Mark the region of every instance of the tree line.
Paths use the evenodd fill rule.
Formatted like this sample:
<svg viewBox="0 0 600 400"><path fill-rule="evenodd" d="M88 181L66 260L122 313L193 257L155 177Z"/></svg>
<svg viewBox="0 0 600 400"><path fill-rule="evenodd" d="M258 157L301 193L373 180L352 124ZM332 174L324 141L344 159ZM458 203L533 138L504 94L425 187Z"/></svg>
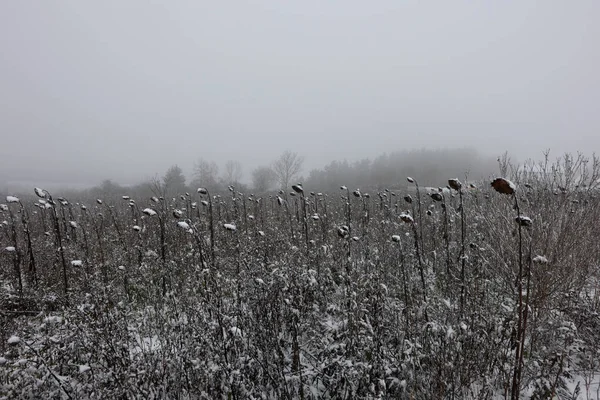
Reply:
<svg viewBox="0 0 600 400"><path fill-rule="evenodd" d="M305 158L296 152L289 150L285 151L271 163L259 166L250 171L245 171L241 163L235 160L228 160L221 169L216 162L201 158L196 162L189 181L179 165L173 165L162 175L130 187L124 187L110 180L106 180L99 185L89 190L90 194L122 194L124 190L142 194L171 196L195 190L199 187L205 187L215 193L227 191L231 186L240 191L253 191L259 193L282 188L289 188L292 184L300 182L312 190L325 191L334 189L342 185L365 190L376 190L404 185L404 176L419 176L423 185L436 187L444 184L447 176L455 176L463 179L476 180L487 177L497 170L497 159L480 155L477 151L468 148L435 150L428 149L402 150L381 154L373 159L365 158L357 161L335 160L321 168L313 169L303 176Z"/></svg>

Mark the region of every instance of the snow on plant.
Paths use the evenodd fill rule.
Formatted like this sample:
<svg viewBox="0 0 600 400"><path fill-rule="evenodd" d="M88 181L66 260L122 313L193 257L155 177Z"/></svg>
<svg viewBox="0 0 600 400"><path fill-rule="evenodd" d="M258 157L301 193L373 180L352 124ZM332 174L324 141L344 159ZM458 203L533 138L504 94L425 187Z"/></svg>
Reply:
<svg viewBox="0 0 600 400"><path fill-rule="evenodd" d="M142 212L148 216L155 216L157 215L156 211L150 208L145 208Z"/></svg>
<svg viewBox="0 0 600 400"><path fill-rule="evenodd" d="M491 186L498 192L504 194L510 195L515 193L516 189L516 185L511 181L507 179L503 178L496 178L491 182Z"/></svg>
<svg viewBox="0 0 600 400"><path fill-rule="evenodd" d="M520 215L515 218L516 223L520 225L520 226L529 227L532 225L532 219L526 216Z"/></svg>
<svg viewBox="0 0 600 400"><path fill-rule="evenodd" d="M223 225L224 228L229 231L236 231L237 229L236 225L235 224L227 223Z"/></svg>
<svg viewBox="0 0 600 400"><path fill-rule="evenodd" d="M42 198L46 198L47 194L47 193L44 189L37 187L35 187L34 190L35 194L39 197Z"/></svg>
<svg viewBox="0 0 600 400"><path fill-rule="evenodd" d="M190 226L187 222L183 221L178 221L177 223L178 227L186 231L188 231L190 230Z"/></svg>
<svg viewBox="0 0 600 400"><path fill-rule="evenodd" d="M457 191L460 191L462 187L462 184L459 179L455 178L453 179L449 179L448 182L448 186L453 189Z"/></svg>
<svg viewBox="0 0 600 400"><path fill-rule="evenodd" d="M414 221L413 217L410 214L406 213L401 213L399 217L403 222L408 223L413 223Z"/></svg>

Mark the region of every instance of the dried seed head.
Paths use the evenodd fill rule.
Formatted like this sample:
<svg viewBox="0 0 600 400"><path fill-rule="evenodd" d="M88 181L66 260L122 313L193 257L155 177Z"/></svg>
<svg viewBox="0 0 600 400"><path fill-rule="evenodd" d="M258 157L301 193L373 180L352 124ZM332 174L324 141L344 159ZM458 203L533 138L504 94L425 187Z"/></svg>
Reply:
<svg viewBox="0 0 600 400"><path fill-rule="evenodd" d="M337 229L337 233L340 238L345 239L350 235L346 226L342 226Z"/></svg>
<svg viewBox="0 0 600 400"><path fill-rule="evenodd" d="M519 215L519 216L515 218L515 220L520 226L529 227L532 225L532 222L531 218L521 215Z"/></svg>
<svg viewBox="0 0 600 400"><path fill-rule="evenodd" d="M295 185L292 185L292 189L297 193L303 193L303 188L301 184L299 183Z"/></svg>
<svg viewBox="0 0 600 400"><path fill-rule="evenodd" d="M400 216L400 218L403 222L408 223L413 223L414 221L413 217L407 213L401 213Z"/></svg>
<svg viewBox="0 0 600 400"><path fill-rule="evenodd" d="M34 190L35 194L39 197L41 198L45 198L47 194L47 192L45 190L38 187L35 187Z"/></svg>
<svg viewBox="0 0 600 400"><path fill-rule="evenodd" d="M438 201L438 202L443 200L443 196L439 192L435 192L435 193L430 194L430 196L434 201Z"/></svg>
<svg viewBox="0 0 600 400"><path fill-rule="evenodd" d="M516 187L516 185L512 182L511 181L504 178L497 178L491 182L491 186L498 192L504 194L510 195L515 193Z"/></svg>
<svg viewBox="0 0 600 400"><path fill-rule="evenodd" d="M450 179L448 182L448 186L453 189L457 191L461 190L462 184L457 178L453 178L455 179Z"/></svg>

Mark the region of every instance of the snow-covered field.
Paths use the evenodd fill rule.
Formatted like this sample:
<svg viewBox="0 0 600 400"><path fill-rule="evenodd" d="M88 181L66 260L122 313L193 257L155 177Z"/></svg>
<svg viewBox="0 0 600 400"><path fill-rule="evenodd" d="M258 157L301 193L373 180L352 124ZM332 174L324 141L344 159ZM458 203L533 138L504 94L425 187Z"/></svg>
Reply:
<svg viewBox="0 0 600 400"><path fill-rule="evenodd" d="M74 199L55 198L41 188L34 193L41 198L10 195L0 209L0 318L0 398L235 398L334 398L446 398L479 399L522 398L597 399L600 391L600 299L598 295L600 249L596 245L600 232L600 205L595 192L549 190L540 182L525 191L522 185L502 181L465 188L453 179L451 189L404 193L382 190L373 194L344 187L337 192L311 194L300 184L286 192L258 195L234 192L214 196L204 189L192 194L142 197L130 192L114 198Z"/></svg>

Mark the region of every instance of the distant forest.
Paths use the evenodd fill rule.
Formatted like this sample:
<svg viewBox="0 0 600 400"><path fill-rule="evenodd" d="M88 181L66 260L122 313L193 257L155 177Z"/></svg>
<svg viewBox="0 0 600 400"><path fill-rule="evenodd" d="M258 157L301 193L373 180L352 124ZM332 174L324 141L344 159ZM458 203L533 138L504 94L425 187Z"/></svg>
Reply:
<svg viewBox="0 0 600 400"><path fill-rule="evenodd" d="M342 185L352 188L359 188L364 191L406 187L406 176L413 176L423 186L444 186L449 178L475 181L497 173L498 165L496 157L484 157L474 149L466 148L434 150L430 149L402 150L382 154L373 159L365 158L358 161L335 160L321 168L305 171L303 155L288 150L272 162L251 170L245 170L239 162L234 160L227 161L221 169L215 162L199 158L190 177L186 177L178 165L171 166L164 174L132 186L123 186L110 179L105 180L95 187L83 190L64 190L60 192L67 196L86 194L92 196L122 195L126 193L138 195L173 195L194 191L199 187L204 187L215 193L227 191L231 185L239 191L264 192L288 187L300 181L308 191L326 191L335 189Z"/></svg>
<svg viewBox="0 0 600 400"><path fill-rule="evenodd" d="M323 168L311 171L306 181L306 186L318 190L326 190L335 188L342 184L353 188L370 189L395 188L399 185L406 186L406 177L411 176L419 180L422 185L431 186L445 186L448 179L456 177L467 180L478 180L488 176L498 170L498 164L495 158L485 158L473 149L456 149L434 150L421 149L423 150L397 151L380 155L373 160L365 159L350 163L346 161L334 161Z"/></svg>

